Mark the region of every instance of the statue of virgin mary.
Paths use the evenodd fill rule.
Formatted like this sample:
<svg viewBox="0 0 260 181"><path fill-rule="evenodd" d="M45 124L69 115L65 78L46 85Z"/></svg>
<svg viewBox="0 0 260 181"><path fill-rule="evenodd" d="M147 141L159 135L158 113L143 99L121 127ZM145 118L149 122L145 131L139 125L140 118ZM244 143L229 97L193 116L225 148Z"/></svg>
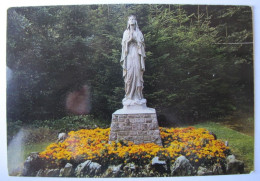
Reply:
<svg viewBox="0 0 260 181"><path fill-rule="evenodd" d="M145 49L144 38L142 33L139 29L135 16L132 15L128 17L127 29L123 32L122 47L122 51L120 63L121 63L123 70L123 75L125 86L125 97L122 102L125 108L129 108L133 107L136 108L136 106L146 107L146 99L143 98L142 89L143 91L143 74L145 70Z"/></svg>

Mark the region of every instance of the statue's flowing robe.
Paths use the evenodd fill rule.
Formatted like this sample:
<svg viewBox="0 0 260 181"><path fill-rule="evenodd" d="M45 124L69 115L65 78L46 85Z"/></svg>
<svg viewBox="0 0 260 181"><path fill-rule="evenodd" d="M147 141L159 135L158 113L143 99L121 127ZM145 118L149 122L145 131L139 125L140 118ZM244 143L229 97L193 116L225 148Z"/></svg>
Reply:
<svg viewBox="0 0 260 181"><path fill-rule="evenodd" d="M143 98L142 92L143 86L143 73L145 69L145 65L144 58L146 57L145 52L145 48L143 35L141 31L137 28L133 31L133 39L131 42L127 43L130 38L130 30L128 29L124 31L122 42L122 51L121 58L120 62L123 68L123 74L125 85L125 99L136 100L144 99Z"/></svg>

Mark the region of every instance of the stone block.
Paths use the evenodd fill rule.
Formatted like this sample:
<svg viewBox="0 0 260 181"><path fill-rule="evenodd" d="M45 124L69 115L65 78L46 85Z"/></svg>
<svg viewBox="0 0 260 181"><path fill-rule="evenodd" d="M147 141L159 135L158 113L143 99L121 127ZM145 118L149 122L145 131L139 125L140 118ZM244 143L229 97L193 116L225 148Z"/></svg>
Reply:
<svg viewBox="0 0 260 181"><path fill-rule="evenodd" d="M120 130L125 130L123 128L125 127L125 123L121 122L118 124L118 126Z"/></svg>
<svg viewBox="0 0 260 181"><path fill-rule="evenodd" d="M121 131L116 134L119 136L127 136L128 134L128 133L124 131Z"/></svg>
<svg viewBox="0 0 260 181"><path fill-rule="evenodd" d="M142 118L135 118L134 121L135 119L135 123L143 123L144 121L144 119Z"/></svg>
<svg viewBox="0 0 260 181"><path fill-rule="evenodd" d="M137 131L141 129L141 125L139 124L132 124L132 130Z"/></svg>
<svg viewBox="0 0 260 181"><path fill-rule="evenodd" d="M151 135L150 136L154 135L154 130L148 130L147 133L147 135Z"/></svg>
<svg viewBox="0 0 260 181"><path fill-rule="evenodd" d="M114 118L116 117L112 118L112 122L118 122L118 118Z"/></svg>
<svg viewBox="0 0 260 181"><path fill-rule="evenodd" d="M162 146L162 143L161 138L158 137L156 140L150 140L156 144L158 144L158 145Z"/></svg>
<svg viewBox="0 0 260 181"><path fill-rule="evenodd" d="M153 141L149 140L147 141L142 142L144 143L151 143Z"/></svg>
<svg viewBox="0 0 260 181"><path fill-rule="evenodd" d="M119 116L118 115L114 115L113 113L112 117L116 119L118 119Z"/></svg>
<svg viewBox="0 0 260 181"><path fill-rule="evenodd" d="M146 121L144 122L148 123L152 123L154 121L151 119L146 119Z"/></svg>
<svg viewBox="0 0 260 181"><path fill-rule="evenodd" d="M149 132L146 131L140 131L136 132L139 133L137 134L141 136L142 134L142 136L149 135L147 133Z"/></svg>
<svg viewBox="0 0 260 181"><path fill-rule="evenodd" d="M126 126L130 126L131 124L131 123L129 119L125 119L125 124Z"/></svg>
<svg viewBox="0 0 260 181"><path fill-rule="evenodd" d="M143 140L144 138L144 141L151 141L151 136L144 136Z"/></svg>
<svg viewBox="0 0 260 181"><path fill-rule="evenodd" d="M151 118L155 118L157 121L157 115L155 114L151 114Z"/></svg>
<svg viewBox="0 0 260 181"><path fill-rule="evenodd" d="M152 130L154 131L154 135L160 135L160 133L159 129L157 130Z"/></svg>
<svg viewBox="0 0 260 181"><path fill-rule="evenodd" d="M127 117L130 119L132 119L136 118L136 116L131 114L130 113Z"/></svg>
<svg viewBox="0 0 260 181"><path fill-rule="evenodd" d="M112 115L112 119L110 137L109 136L110 141L122 140L133 141L135 145L136 144L147 143L151 142L155 143L159 145L162 145L157 119L155 113L145 113L141 114L137 113L139 114L117 114L119 115L114 114Z"/></svg>
<svg viewBox="0 0 260 181"><path fill-rule="evenodd" d="M138 136L137 135L136 140L142 141L144 139L143 136Z"/></svg>
<svg viewBox="0 0 260 181"><path fill-rule="evenodd" d="M124 122L125 120L125 118L121 117L119 117L118 121L120 122Z"/></svg>
<svg viewBox="0 0 260 181"><path fill-rule="evenodd" d="M135 119L129 119L129 120L131 124L136 123Z"/></svg>
<svg viewBox="0 0 260 181"><path fill-rule="evenodd" d="M137 131L134 130L129 132L129 136L136 136L137 135Z"/></svg>
<svg viewBox="0 0 260 181"><path fill-rule="evenodd" d="M141 144L143 142L139 140L134 140L134 144Z"/></svg>
<svg viewBox="0 0 260 181"><path fill-rule="evenodd" d="M118 136L117 139L117 141L125 141L126 139L126 137L124 136Z"/></svg>
<svg viewBox="0 0 260 181"><path fill-rule="evenodd" d="M161 146L162 146L162 142L160 137L152 137L151 142L152 142Z"/></svg>
<svg viewBox="0 0 260 181"><path fill-rule="evenodd" d="M144 131L148 129L148 128L147 124L142 124L141 126L141 130Z"/></svg>
<svg viewBox="0 0 260 181"><path fill-rule="evenodd" d="M134 141L134 137L132 136L129 136L125 137L127 141Z"/></svg>
<svg viewBox="0 0 260 181"><path fill-rule="evenodd" d="M123 114L119 116L122 118L127 118L128 115L127 114Z"/></svg>
<svg viewBox="0 0 260 181"><path fill-rule="evenodd" d="M157 118L153 118L152 121L152 123L154 123L158 124Z"/></svg>
<svg viewBox="0 0 260 181"><path fill-rule="evenodd" d="M119 130L119 128L118 124L113 122L112 124L111 122L111 130Z"/></svg>
<svg viewBox="0 0 260 181"><path fill-rule="evenodd" d="M110 141L114 141L117 140L117 133L112 133L114 132L110 133L110 138L109 136Z"/></svg>
<svg viewBox="0 0 260 181"><path fill-rule="evenodd" d="M150 123L152 124L148 124L148 129L151 130L158 130L159 128L158 124L156 123Z"/></svg>
<svg viewBox="0 0 260 181"><path fill-rule="evenodd" d="M125 126L124 129L125 131L129 131L132 130L132 126Z"/></svg>

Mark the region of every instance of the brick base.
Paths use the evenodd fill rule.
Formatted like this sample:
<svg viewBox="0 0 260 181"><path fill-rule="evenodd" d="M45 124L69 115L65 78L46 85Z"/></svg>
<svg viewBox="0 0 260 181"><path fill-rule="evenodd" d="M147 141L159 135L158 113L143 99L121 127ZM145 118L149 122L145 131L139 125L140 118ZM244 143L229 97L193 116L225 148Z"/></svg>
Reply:
<svg viewBox="0 0 260 181"><path fill-rule="evenodd" d="M109 140L112 141L117 141L122 140L131 141L135 143L133 144L150 143L154 143L160 145L162 145L158 123L156 113L149 113L127 114L115 114L115 112L112 116L112 119L110 135Z"/></svg>

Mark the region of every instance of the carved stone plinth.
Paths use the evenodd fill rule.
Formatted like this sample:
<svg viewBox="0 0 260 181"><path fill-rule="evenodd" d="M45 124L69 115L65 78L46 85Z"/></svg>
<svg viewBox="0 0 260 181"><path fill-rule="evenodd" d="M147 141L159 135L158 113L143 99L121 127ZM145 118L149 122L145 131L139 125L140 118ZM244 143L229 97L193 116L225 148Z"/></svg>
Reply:
<svg viewBox="0 0 260 181"><path fill-rule="evenodd" d="M150 143L156 143L154 144L162 145L158 123L156 113L154 109L148 108L144 111L140 111L142 110L136 111L126 111L122 109L117 111L112 115L112 119L110 135L109 140L112 141L117 141L122 140L131 141L135 143L133 144Z"/></svg>

